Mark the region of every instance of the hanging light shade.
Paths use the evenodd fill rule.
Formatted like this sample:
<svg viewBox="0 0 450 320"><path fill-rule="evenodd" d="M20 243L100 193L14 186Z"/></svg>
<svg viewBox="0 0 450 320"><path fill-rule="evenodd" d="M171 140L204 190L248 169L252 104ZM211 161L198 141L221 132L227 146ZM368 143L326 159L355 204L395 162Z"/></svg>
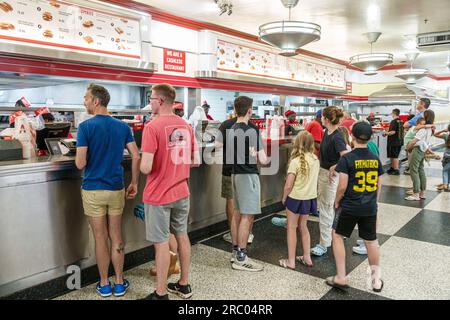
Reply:
<svg viewBox="0 0 450 320"><path fill-rule="evenodd" d="M394 58L392 54L386 53L369 53L365 54L361 54L351 57L349 64L357 68L371 73L376 71L382 68L387 65L392 64Z"/></svg>
<svg viewBox="0 0 450 320"><path fill-rule="evenodd" d="M410 69L408 69L398 70L396 76L397 77L403 80L408 84L414 84L419 80L427 76L428 74L428 70L426 69L419 69L413 68L414 63L417 58L420 54L417 52L415 52L411 53L405 54L410 63Z"/></svg>
<svg viewBox="0 0 450 320"><path fill-rule="evenodd" d="M373 53L372 50L373 43L377 41L382 34L378 32L371 32L366 34L367 37L371 46L371 52L363 54L356 55L350 58L349 64L356 68L363 70L369 75L373 75L378 70L388 65L393 63L394 57L391 53Z"/></svg>
<svg viewBox="0 0 450 320"><path fill-rule="evenodd" d="M290 9L296 6L299 0L281 0L284 6L289 9L289 21L277 21L264 24L259 27L259 39L282 50L281 55L288 56L295 56L297 49L307 44L320 39L321 35L321 27L314 23L298 21L291 21Z"/></svg>
<svg viewBox="0 0 450 320"><path fill-rule="evenodd" d="M399 70L397 73L396 77L406 81L408 85L409 84L414 84L419 80L427 76L428 74L428 70L426 69L406 69L404 70Z"/></svg>

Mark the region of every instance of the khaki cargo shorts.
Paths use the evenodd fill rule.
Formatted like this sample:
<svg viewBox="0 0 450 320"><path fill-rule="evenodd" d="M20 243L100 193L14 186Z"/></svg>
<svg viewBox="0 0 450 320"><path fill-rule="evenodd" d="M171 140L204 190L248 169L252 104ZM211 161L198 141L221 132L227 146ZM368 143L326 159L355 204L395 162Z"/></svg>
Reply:
<svg viewBox="0 0 450 320"><path fill-rule="evenodd" d="M101 217L107 214L111 216L121 215L125 206L125 189L117 191L103 190L81 190L84 212L86 216L93 217Z"/></svg>

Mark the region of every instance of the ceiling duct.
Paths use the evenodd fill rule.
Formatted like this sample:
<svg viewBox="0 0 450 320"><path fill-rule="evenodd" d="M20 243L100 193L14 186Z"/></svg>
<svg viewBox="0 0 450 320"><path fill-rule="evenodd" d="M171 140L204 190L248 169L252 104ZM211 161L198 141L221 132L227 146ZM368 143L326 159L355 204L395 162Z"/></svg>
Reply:
<svg viewBox="0 0 450 320"><path fill-rule="evenodd" d="M398 85L388 85L383 89L379 91L375 92L370 95L368 100L372 102L410 102L419 98L428 98L435 103L441 103L448 104L449 100L448 93L446 92L436 91L430 88L423 87L419 86L414 86L406 84L400 84Z"/></svg>
<svg viewBox="0 0 450 320"><path fill-rule="evenodd" d="M429 52L438 51L450 51L450 30L448 31L426 33L417 35L417 49L424 51L431 51Z"/></svg>
<svg viewBox="0 0 450 320"><path fill-rule="evenodd" d="M406 101L406 100L410 101L416 99L416 93L412 90L405 84L399 85L389 85L380 91L372 93L369 97L369 101Z"/></svg>
<svg viewBox="0 0 450 320"><path fill-rule="evenodd" d="M297 49L311 42L320 40L321 34L321 27L316 24L308 22L296 21L291 21L291 9L295 7L298 4L299 0L281 0L282 4L289 9L289 21L277 21L264 24L259 27L259 39L282 50L281 55L286 56L295 56L297 53Z"/></svg>

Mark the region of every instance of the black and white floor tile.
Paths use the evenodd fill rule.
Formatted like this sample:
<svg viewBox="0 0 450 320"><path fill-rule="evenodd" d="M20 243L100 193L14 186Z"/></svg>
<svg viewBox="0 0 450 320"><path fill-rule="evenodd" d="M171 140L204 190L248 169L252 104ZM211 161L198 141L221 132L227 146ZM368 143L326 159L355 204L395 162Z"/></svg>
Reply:
<svg viewBox="0 0 450 320"><path fill-rule="evenodd" d="M345 241L347 253L346 260L351 288L346 292L328 287L324 282L325 278L335 274L335 265L331 249L325 256L313 260L315 266L311 269L298 264L295 270L288 270L278 266L278 260L287 256L286 230L271 223L272 216L283 215L282 212L262 218L255 222L253 232L255 236L253 244L248 247L250 257L262 263L265 267L262 272L251 273L233 270L229 263L231 244L224 241L221 234L210 237L193 246L192 257L191 281L194 294L193 299L225 299L229 300L244 299L348 300L409 299L450 300L450 278L448 274L450 263L450 193L439 193L435 191L435 185L441 182L438 160L432 162L426 169L429 182L426 200L415 202L404 201L406 188L412 186L409 176L386 176L379 204L378 236L381 247L381 268L385 286L379 295L368 289L368 263L367 256L356 255L351 251L358 238L358 230L354 231L351 238ZM132 285L129 292L123 299L135 299L144 297L153 290L155 279L148 276L148 270L153 263L151 262L125 272ZM95 292L95 283L82 289L62 296L57 299L101 299ZM317 218L313 218L308 222L312 246L319 240L319 227ZM176 280L177 276L172 275L170 280ZM297 250L301 255L301 246Z"/></svg>

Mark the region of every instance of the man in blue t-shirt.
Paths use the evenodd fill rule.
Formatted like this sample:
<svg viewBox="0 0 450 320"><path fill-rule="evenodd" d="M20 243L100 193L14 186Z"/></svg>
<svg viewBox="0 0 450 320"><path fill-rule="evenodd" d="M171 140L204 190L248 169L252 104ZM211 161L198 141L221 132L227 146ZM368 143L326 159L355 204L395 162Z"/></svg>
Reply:
<svg viewBox="0 0 450 320"><path fill-rule="evenodd" d="M140 155L129 126L125 123L108 115L107 106L110 100L109 92L102 86L91 84L87 89L84 99L84 104L89 114L94 115L91 119L82 122L79 126L77 134L77 144L76 165L79 170L85 169L82 185L82 196L84 212L88 218L95 240L96 257L100 275L100 281L97 285L96 291L104 298L111 295L124 296L129 286L129 282L123 278L124 250L124 243L122 239L122 215L125 204L125 198L132 199L136 197L138 185ZM126 147L132 156L132 181L125 192L124 186L124 171L122 166L123 154ZM116 281L113 289L108 279L108 272L110 259L114 267ZM108 240L112 242L109 250Z"/></svg>
<svg viewBox="0 0 450 320"><path fill-rule="evenodd" d="M383 172L382 164L378 157L368 150L367 144L373 133L370 124L363 122L358 122L353 126L352 133L354 145L354 150L340 158L335 171L339 173L339 183L336 195L335 204L336 215L333 225L333 238L332 242L337 271L337 275L326 280L327 284L333 287L344 289L348 288L345 264L345 247L343 237L350 238L356 225L358 225L359 236L363 239L368 253L368 258L371 271L371 283L373 291L380 293L383 287L383 282L380 278L379 251L376 228L377 214L377 202L381 186L381 176Z"/></svg>
<svg viewBox="0 0 450 320"><path fill-rule="evenodd" d="M406 122L405 121L404 128L407 129L408 129L416 125L418 120L421 118L423 118L423 114L425 110L426 110L430 107L431 101L427 98L421 98L418 103L417 106L417 110L418 112L415 117L410 120Z"/></svg>

